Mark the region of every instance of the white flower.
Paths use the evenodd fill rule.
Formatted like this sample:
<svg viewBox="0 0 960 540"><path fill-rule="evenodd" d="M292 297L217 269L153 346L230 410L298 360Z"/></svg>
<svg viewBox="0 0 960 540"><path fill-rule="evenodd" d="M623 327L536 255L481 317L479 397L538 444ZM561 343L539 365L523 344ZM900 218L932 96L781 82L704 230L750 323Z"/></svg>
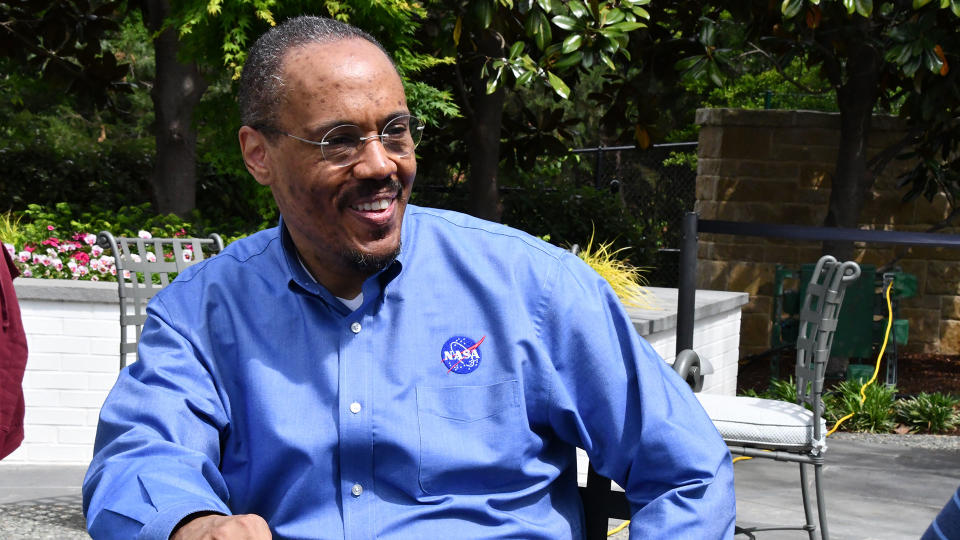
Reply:
<svg viewBox="0 0 960 540"><path fill-rule="evenodd" d="M58 252L56 249L52 248L47 248L46 251L47 255L52 257L56 256Z"/></svg>
<svg viewBox="0 0 960 540"><path fill-rule="evenodd" d="M109 266L109 272L112 276L116 276L117 274L117 270L115 266Z"/></svg>
<svg viewBox="0 0 960 540"><path fill-rule="evenodd" d="M83 265L79 265L77 268L77 273L82 276L89 274L89 269L87 266Z"/></svg>
<svg viewBox="0 0 960 540"><path fill-rule="evenodd" d="M132 253L130 257L134 262L139 263L141 262L141 259L139 255L135 253Z"/></svg>
<svg viewBox="0 0 960 540"><path fill-rule="evenodd" d="M182 253L183 260L187 262L191 261L193 258L193 252L190 250L184 250Z"/></svg>
<svg viewBox="0 0 960 540"><path fill-rule="evenodd" d="M144 230L140 230L138 233L138 237L144 239L150 239L152 238L152 234L148 231Z"/></svg>
<svg viewBox="0 0 960 540"><path fill-rule="evenodd" d="M54 267L57 271L62 271L64 266L62 260L58 258L53 258L52 263Z"/></svg>
<svg viewBox="0 0 960 540"><path fill-rule="evenodd" d="M71 259L67 261L67 266L72 272L76 272L77 266L78 266L75 260Z"/></svg>
<svg viewBox="0 0 960 540"><path fill-rule="evenodd" d="M11 257L12 258L16 256L16 253L15 248L13 244L5 243L4 242L4 246Z"/></svg>
<svg viewBox="0 0 960 540"><path fill-rule="evenodd" d="M84 242L88 245L89 245L93 246L96 242L97 238L96 235L95 235L91 233L87 233L83 238Z"/></svg>
<svg viewBox="0 0 960 540"><path fill-rule="evenodd" d="M34 253L32 256L32 263L35 264L41 264L42 260L45 256L38 253Z"/></svg>
<svg viewBox="0 0 960 540"><path fill-rule="evenodd" d="M91 277L91 281L99 281L99 280L98 276L94 275L92 276Z"/></svg>
<svg viewBox="0 0 960 540"><path fill-rule="evenodd" d="M30 269L29 268L25 268L22 273L22 276L27 278L32 277L32 273Z"/></svg>
<svg viewBox="0 0 960 540"><path fill-rule="evenodd" d="M28 262L31 258L31 253L27 251L20 251L17 255L19 262L24 263Z"/></svg>
<svg viewBox="0 0 960 540"><path fill-rule="evenodd" d="M124 270L123 272L123 276L124 278L129 280L131 278L131 274L129 270Z"/></svg>
<svg viewBox="0 0 960 540"><path fill-rule="evenodd" d="M105 250L98 245L93 245L91 248L91 256L95 257L99 257L103 252Z"/></svg>
<svg viewBox="0 0 960 540"><path fill-rule="evenodd" d="M148 262L153 263L157 261L156 255L152 252L148 252L146 257Z"/></svg>

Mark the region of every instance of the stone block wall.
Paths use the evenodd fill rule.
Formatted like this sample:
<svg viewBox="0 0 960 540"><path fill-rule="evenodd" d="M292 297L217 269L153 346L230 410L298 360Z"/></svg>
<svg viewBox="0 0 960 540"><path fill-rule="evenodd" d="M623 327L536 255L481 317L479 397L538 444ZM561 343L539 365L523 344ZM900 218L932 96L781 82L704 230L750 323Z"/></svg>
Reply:
<svg viewBox="0 0 960 540"><path fill-rule="evenodd" d="M831 112L704 109L697 111L697 123L701 126L698 151L697 210L702 218L748 222L821 226L826 214L839 143L839 116ZM749 292L751 301L743 308L740 350L742 355L756 354L769 348L775 266L779 263L793 266L816 261L821 252L820 243L702 234L699 245L698 288ZM910 320L910 336L905 351L960 353L960 250L941 248L913 248L857 244L855 258L860 262L882 266L899 257L897 265L918 277L918 296L901 303L900 317ZM901 202L905 190L896 187L896 177L910 165L894 159L878 180L866 200L860 219L860 228L905 231L923 231L944 219L949 211L944 197L938 195L932 203L923 198L906 203ZM874 155L903 136L903 128L894 117L874 117L868 155ZM940 232L958 234L959 228L947 228Z"/></svg>

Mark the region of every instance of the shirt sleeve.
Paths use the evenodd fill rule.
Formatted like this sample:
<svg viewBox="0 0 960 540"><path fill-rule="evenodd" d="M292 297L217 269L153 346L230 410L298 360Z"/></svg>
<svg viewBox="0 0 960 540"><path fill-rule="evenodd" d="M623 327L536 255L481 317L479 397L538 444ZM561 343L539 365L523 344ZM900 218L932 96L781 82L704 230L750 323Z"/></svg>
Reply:
<svg viewBox="0 0 960 540"><path fill-rule="evenodd" d="M624 487L631 507L630 537L637 538L733 538L735 516L735 502L732 463L727 447L689 387L636 332L621 303L604 279L574 256L566 256L555 277L542 285L546 293L539 330L544 349L548 350L556 373L552 377L549 421L558 436L584 449L595 469Z"/></svg>
<svg viewBox="0 0 960 540"><path fill-rule="evenodd" d="M228 414L218 394L214 380L197 348L173 327L159 299L155 298L149 305L139 347L139 360L121 372L101 411L92 461L83 484L83 504L89 532L94 539L167 539L179 521L190 514L201 511L231 514L226 503L230 495L218 469L221 436L228 427Z"/></svg>

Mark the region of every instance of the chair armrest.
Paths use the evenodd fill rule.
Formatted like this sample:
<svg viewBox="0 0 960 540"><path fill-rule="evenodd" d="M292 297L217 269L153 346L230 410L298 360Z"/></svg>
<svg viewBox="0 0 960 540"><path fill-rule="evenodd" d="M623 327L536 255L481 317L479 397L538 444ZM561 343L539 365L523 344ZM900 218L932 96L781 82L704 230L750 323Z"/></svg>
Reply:
<svg viewBox="0 0 960 540"><path fill-rule="evenodd" d="M673 364L674 371L686 381L694 392L699 392L703 386L703 377L701 361L697 353L691 349L685 349L678 354Z"/></svg>

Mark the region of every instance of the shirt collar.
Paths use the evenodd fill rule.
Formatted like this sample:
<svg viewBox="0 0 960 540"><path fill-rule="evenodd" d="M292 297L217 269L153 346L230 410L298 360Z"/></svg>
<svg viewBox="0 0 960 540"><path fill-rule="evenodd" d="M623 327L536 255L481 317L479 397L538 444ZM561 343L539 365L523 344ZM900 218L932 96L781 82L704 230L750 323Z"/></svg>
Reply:
<svg viewBox="0 0 960 540"><path fill-rule="evenodd" d="M298 290L321 298L329 305L338 311L350 311L325 287L316 281L301 262L297 249L281 215L278 225L284 262L287 268L288 286L296 292ZM367 279L362 286L362 292L364 296L364 306L381 295L380 294L400 273L403 266L402 261L409 248L408 235L408 213L405 211L401 232L401 252L395 260L384 269Z"/></svg>

